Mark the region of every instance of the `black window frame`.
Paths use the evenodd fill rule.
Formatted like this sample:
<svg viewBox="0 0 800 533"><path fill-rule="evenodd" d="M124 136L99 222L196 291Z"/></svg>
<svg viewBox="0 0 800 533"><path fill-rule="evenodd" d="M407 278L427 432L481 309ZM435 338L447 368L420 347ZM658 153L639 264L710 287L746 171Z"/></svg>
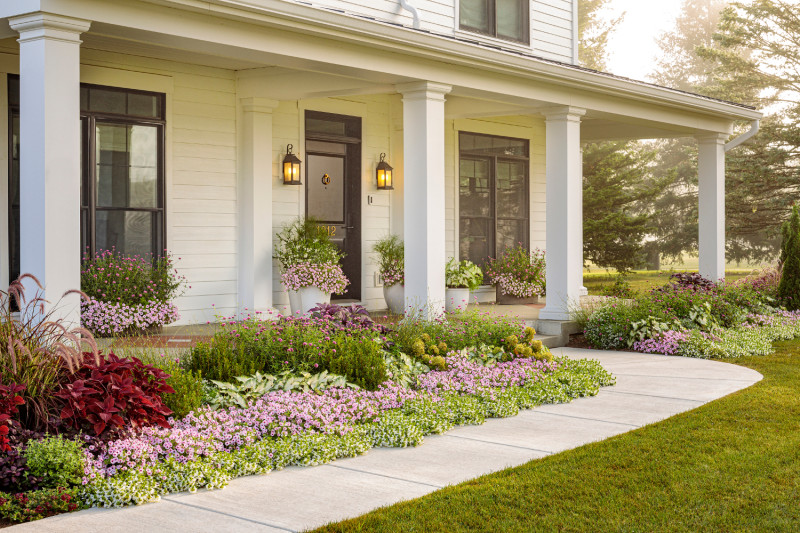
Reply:
<svg viewBox="0 0 800 533"><path fill-rule="evenodd" d="M530 245L530 140L522 138L489 134L467 131L458 131L459 145L459 155L457 173L457 193L459 197L458 231L459 253L459 260L470 259L464 255L464 249L461 244L461 220L466 219L472 219L489 220L491 240L489 253L484 261L489 257L497 257L497 227L500 220L523 220L524 236L522 244L529 249ZM476 160L489 161L490 199L490 216L482 216L464 215L461 208L461 176L460 171L461 161L465 159L474 161ZM525 210L523 217L498 216L497 201L497 164L504 161L524 162L524 190L520 193L528 201L524 202ZM521 141L524 143L526 155L522 156L518 155L493 153L482 150L474 150L464 149L462 139L464 135ZM479 266L483 266L482 262Z"/></svg>
<svg viewBox="0 0 800 533"><path fill-rule="evenodd" d="M81 140L81 173L80 214L81 254L87 253L92 257L97 251L97 230L96 223L98 211L118 211L153 212L152 235L153 246L151 251L155 260L165 254L167 230L166 183L166 94L156 92L93 84L81 83L81 101L85 90L88 94L86 107L90 108L91 89L149 96L157 98L159 106L159 117L151 117L139 115L89 111L81 106L80 114ZM132 126L139 125L157 128L157 189L156 208L125 207L98 207L96 185L96 127L98 122L102 124L110 124ZM11 237L11 231L19 231L19 220L12 220L12 193L13 139L12 135L14 118L20 116L19 103L10 101L12 84L19 84L19 75L7 74L7 85L9 89L8 114L8 136L9 244L15 241L17 236ZM13 252L9 245L9 274L12 282L19 273L19 265L11 261ZM20 141L20 152L24 145Z"/></svg>
<svg viewBox="0 0 800 533"><path fill-rule="evenodd" d="M527 45L530 45L530 0L519 2L520 11L518 15L523 24L522 29L523 39L519 40L506 36L499 35L497 29L497 0L486 0L486 14L490 31L468 25L463 23L461 17L461 7L459 3L459 30L487 36L509 42Z"/></svg>

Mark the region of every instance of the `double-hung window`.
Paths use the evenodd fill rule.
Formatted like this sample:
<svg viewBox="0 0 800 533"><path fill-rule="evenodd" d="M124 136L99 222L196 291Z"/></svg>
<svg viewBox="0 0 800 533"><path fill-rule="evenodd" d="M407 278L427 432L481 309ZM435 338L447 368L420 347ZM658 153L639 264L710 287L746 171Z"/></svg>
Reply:
<svg viewBox="0 0 800 533"><path fill-rule="evenodd" d="M82 84L80 91L82 146L80 225L82 250L90 255L103 250L112 250L123 255L162 255L165 244L165 197L164 158L165 98L163 94ZM9 226L10 276L13 281L20 273L19 190L19 152L24 149L24 141L19 134L19 77L9 76L9 156Z"/></svg>
<svg viewBox="0 0 800 533"><path fill-rule="evenodd" d="M502 39L526 44L530 43L529 28L530 14L529 16L530 0L459 0L459 29L483 34Z"/></svg>
<svg viewBox="0 0 800 533"><path fill-rule="evenodd" d="M527 247L529 243L529 146L528 140L459 132L459 258L471 261L482 267L489 257L496 257L506 249L520 243Z"/></svg>

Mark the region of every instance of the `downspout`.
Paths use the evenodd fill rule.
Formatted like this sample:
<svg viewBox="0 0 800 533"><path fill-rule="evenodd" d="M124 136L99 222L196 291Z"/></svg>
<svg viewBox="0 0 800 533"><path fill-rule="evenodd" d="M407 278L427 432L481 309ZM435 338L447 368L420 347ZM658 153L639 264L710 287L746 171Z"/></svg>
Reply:
<svg viewBox="0 0 800 533"><path fill-rule="evenodd" d="M750 139L757 134L759 130L760 120L756 119L751 122L750 129L746 132L725 144L724 151L727 152L736 147L742 144Z"/></svg>
<svg viewBox="0 0 800 533"><path fill-rule="evenodd" d="M414 29L420 29L420 21L419 14L417 10L414 6L410 5L407 0L398 0L402 8L410 12L413 18L413 22L412 24Z"/></svg>

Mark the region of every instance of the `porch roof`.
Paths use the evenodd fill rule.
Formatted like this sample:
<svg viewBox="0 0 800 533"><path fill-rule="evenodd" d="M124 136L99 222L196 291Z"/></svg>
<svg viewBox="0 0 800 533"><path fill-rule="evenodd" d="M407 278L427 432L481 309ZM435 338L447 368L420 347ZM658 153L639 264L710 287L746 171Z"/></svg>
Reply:
<svg viewBox="0 0 800 533"><path fill-rule="evenodd" d="M283 81L262 87L260 96L278 99L292 99L395 91L394 85L423 79L453 86L446 113L452 118L503 115L536 114L554 106L573 106L587 109L581 134L584 141L618 138L643 138L687 136L711 132L732 133L734 121L760 119L762 114L754 108L603 73L480 42L413 29L378 20L283 0L140 0L121 3L98 0L25 0L0 4L0 19L39 10L93 21L84 39L87 46L115 46L167 56L180 55L186 60L249 71L250 77ZM15 36L14 31L0 28L0 38Z"/></svg>

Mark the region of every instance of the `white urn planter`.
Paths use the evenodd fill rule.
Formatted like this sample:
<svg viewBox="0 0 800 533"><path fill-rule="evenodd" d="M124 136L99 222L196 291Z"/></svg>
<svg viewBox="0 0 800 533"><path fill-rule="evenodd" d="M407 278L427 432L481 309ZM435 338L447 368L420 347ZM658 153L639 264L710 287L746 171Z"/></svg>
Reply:
<svg viewBox="0 0 800 533"><path fill-rule="evenodd" d="M446 295L445 307L446 311L450 313L458 311L465 311L468 305L470 296L470 288L446 288Z"/></svg>
<svg viewBox="0 0 800 533"><path fill-rule="evenodd" d="M313 308L320 304L330 304L331 294L329 293L325 293L318 288L313 286L299 288L297 292L300 299L300 312L305 315Z"/></svg>
<svg viewBox="0 0 800 533"><path fill-rule="evenodd" d="M384 285L383 292L386 303L391 313L401 315L404 313L405 302L404 291L404 285L400 283L396 283L390 286Z"/></svg>
<svg viewBox="0 0 800 533"><path fill-rule="evenodd" d="M290 303L290 310L292 315L296 314L302 311L302 307L301 298L299 292L294 290L288 290L289 299Z"/></svg>

